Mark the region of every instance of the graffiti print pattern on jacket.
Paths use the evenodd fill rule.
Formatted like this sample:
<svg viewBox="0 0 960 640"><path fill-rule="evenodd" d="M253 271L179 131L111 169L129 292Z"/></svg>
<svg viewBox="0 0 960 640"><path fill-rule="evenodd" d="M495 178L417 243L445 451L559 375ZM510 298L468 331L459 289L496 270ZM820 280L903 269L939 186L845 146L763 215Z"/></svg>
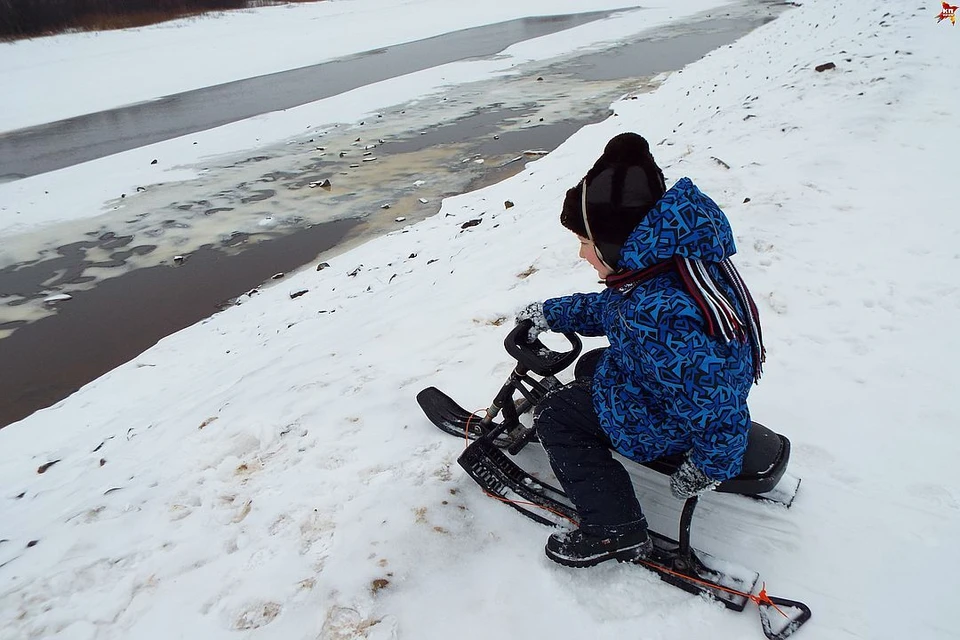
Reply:
<svg viewBox="0 0 960 640"><path fill-rule="evenodd" d="M580 293L545 301L544 312L551 330L591 336L606 335L611 344L599 362L593 381L593 400L600 422L618 452L639 462L690 450L690 461L714 480L726 480L740 473L750 422L747 399L753 380L752 356L749 344L741 339L727 343L706 333L703 315L675 272L667 272L625 290L609 289L596 293ZM734 299L715 263L736 253L730 225L720 208L685 177L675 184L635 229L624 246L617 266L628 269L644 269L676 255L703 261L727 298Z"/></svg>

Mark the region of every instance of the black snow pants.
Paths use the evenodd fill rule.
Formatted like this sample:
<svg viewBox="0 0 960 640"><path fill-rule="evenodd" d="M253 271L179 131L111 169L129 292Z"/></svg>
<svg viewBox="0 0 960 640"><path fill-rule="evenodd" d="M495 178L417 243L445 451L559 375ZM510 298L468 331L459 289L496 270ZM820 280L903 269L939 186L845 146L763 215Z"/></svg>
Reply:
<svg viewBox="0 0 960 640"><path fill-rule="evenodd" d="M577 365L574 382L549 392L536 407L535 422L539 439L547 453L552 467L564 491L573 503L581 519L580 528L587 534L598 536L617 535L634 532L647 526L629 477L623 466L612 457L612 443L600 425L593 405L591 392L592 376L603 350L595 350L583 355Z"/></svg>

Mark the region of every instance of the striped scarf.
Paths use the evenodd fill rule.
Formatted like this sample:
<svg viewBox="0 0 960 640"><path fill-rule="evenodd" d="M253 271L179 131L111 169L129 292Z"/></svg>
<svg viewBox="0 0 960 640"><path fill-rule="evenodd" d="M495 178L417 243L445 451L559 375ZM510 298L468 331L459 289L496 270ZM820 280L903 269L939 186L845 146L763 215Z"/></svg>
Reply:
<svg viewBox="0 0 960 640"><path fill-rule="evenodd" d="M733 304L719 288L703 262L674 255L673 259L659 263L645 269L625 271L607 276L604 281L607 287L619 289L625 296L639 283L660 274L672 271L679 274L687 291L693 298L704 316L708 335L722 338L726 342L747 337L750 342L754 365L754 383L758 382L762 374L762 365L765 361L766 354L763 342L758 310L747 287L730 259L724 259L717 264L726 283L733 289L734 295L742 309L748 310L746 319L741 319Z"/></svg>

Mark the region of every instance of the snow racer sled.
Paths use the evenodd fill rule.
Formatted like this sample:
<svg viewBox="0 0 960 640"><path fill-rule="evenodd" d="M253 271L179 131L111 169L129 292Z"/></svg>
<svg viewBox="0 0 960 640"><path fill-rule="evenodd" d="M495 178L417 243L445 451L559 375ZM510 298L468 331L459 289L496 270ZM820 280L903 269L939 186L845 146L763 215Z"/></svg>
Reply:
<svg viewBox="0 0 960 640"><path fill-rule="evenodd" d="M435 387L425 388L416 399L431 422L445 432L471 441L457 461L487 494L505 503L539 523L554 526L569 523L578 526L578 514L562 490L539 479L520 468L503 451L514 455L537 438L535 426L527 426L519 419L533 409L549 390L564 384L555 376L579 358L583 343L576 334L563 334L571 345L567 352L552 351L539 340L526 343L529 321L517 325L505 339L506 350L518 363L483 415L472 414ZM699 499L695 497L686 500L682 509L677 540L649 530L655 548L650 556L636 562L657 573L662 580L693 594L707 595L721 602L726 608L740 612L752 601L758 605L764 634L771 640L784 640L811 618L811 610L801 602L769 596L763 586L754 595L760 575L693 548L690 538L692 521ZM716 492L736 494L791 506L801 480L786 473L790 452L790 440L757 423L752 423L741 474L718 485ZM670 476L682 462L681 455L663 457L641 465ZM637 464L621 458L629 466ZM580 360L587 361L593 351Z"/></svg>

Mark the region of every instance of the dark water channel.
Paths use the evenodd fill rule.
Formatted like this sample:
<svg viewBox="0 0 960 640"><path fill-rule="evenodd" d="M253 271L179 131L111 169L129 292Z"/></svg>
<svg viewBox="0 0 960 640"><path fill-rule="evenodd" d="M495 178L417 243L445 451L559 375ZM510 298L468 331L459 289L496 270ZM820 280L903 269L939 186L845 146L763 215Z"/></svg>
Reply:
<svg viewBox="0 0 960 640"><path fill-rule="evenodd" d="M213 314L219 305L269 279L274 273L295 270L350 237L356 239L366 225L355 219L312 226L245 245L242 251L225 252L212 244L192 253L180 266L165 265L139 269L103 281L58 308L57 314L19 326L8 337L0 338L0 428L64 398L92 380L143 352L162 338ZM640 40L543 66L543 75L560 74L585 81L599 79L632 79L682 67L713 49L732 41L770 19L769 12L742 19L726 20L715 18L663 38ZM449 145L466 145L477 154L504 157L520 154L526 149L553 150L580 128L608 116L608 101L576 117L504 132L502 125L506 119L515 119L546 96L524 95L525 105L490 105L454 122L396 140L378 150L390 154L408 154ZM0 294L46 282L57 272L62 278L81 277L84 269L71 262L77 243L62 246L60 262L15 265L14 269L0 269ZM557 20L514 25L510 43L543 34L529 29L561 29L575 24ZM116 250L116 258L122 262L124 252L148 250L129 245L122 237L86 238L103 249L103 242ZM506 167L491 166L474 186L502 179L523 168L522 162ZM255 89L248 85L244 92L261 92L268 101L277 87L266 81ZM212 109L216 112L223 104L241 101L235 98L218 98ZM366 54L381 71L385 65L378 53ZM422 56L438 43L417 43ZM403 73L395 66L381 77ZM494 53L507 45L488 45ZM550 82L535 83L547 92ZM45 135L56 138L60 135L48 130Z"/></svg>
<svg viewBox="0 0 960 640"><path fill-rule="evenodd" d="M592 12L581 14L526 18L463 30L423 40L365 52L329 62L194 90L133 105L19 130L0 135L0 181L32 176L139 147L209 129L273 111L288 109L326 98L387 79L456 61L493 55L516 43L570 28L609 16L612 12Z"/></svg>
<svg viewBox="0 0 960 640"><path fill-rule="evenodd" d="M228 255L211 246L195 251L179 267L157 266L135 270L121 277L105 280L92 289L77 296L59 313L25 325L0 342L0 426L5 426L70 395L84 384L122 364L154 345L161 338L210 316L217 305L244 291L237 286L246 282L259 283L269 279L276 273L296 269L343 240L358 223L354 220L342 220L312 227L294 234L255 244L240 253Z"/></svg>

